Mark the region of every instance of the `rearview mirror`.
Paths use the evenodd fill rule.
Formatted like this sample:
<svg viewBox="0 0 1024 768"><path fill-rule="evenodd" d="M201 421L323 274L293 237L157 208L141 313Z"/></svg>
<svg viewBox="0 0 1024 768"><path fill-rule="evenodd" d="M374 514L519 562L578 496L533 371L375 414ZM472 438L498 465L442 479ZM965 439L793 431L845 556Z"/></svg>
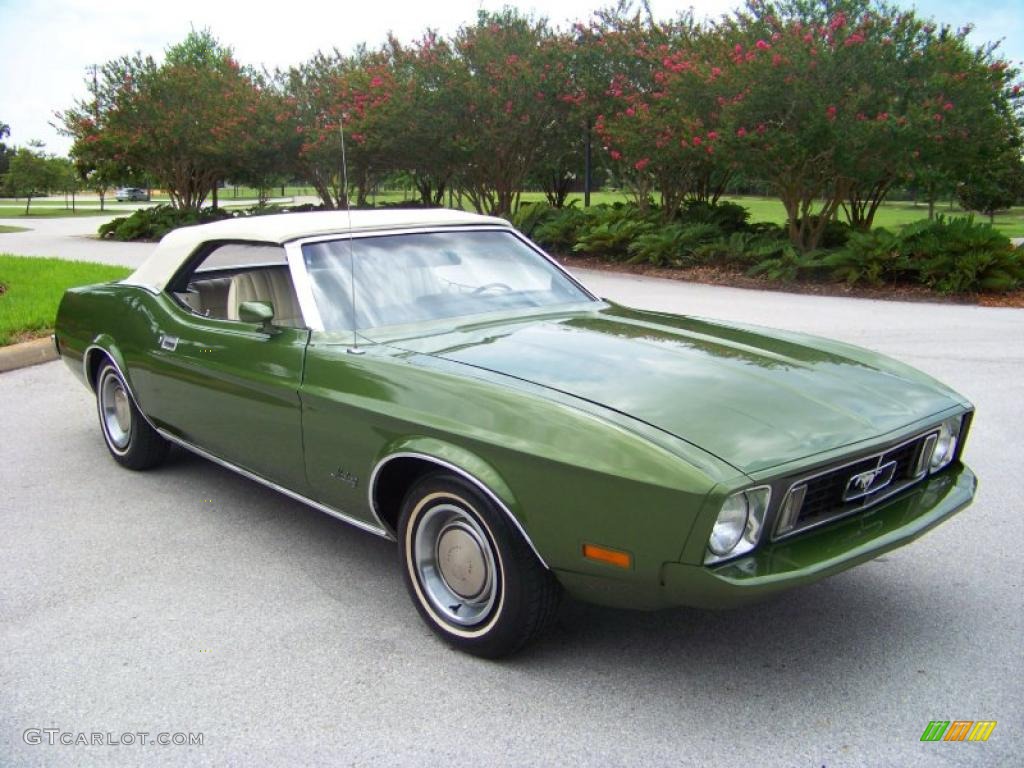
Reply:
<svg viewBox="0 0 1024 768"><path fill-rule="evenodd" d="M238 304L238 316L240 321L250 323L258 323L262 325L263 329L269 331L271 328L274 315L274 309L272 303L263 301L247 301Z"/></svg>

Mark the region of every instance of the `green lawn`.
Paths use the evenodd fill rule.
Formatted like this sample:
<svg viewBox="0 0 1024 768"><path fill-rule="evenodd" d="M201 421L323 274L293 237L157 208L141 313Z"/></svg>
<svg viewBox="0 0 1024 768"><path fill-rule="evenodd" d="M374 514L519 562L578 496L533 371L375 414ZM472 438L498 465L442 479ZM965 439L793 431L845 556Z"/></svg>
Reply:
<svg viewBox="0 0 1024 768"><path fill-rule="evenodd" d="M8 201L3 201L0 205L0 218L27 218L93 216L108 215L119 212L109 208L105 211L100 211L97 203L95 207L77 204L75 212L61 205L38 205L34 202L26 216L24 204L18 205L8 204ZM132 211L126 210L125 215Z"/></svg>
<svg viewBox="0 0 1024 768"><path fill-rule="evenodd" d="M243 186L236 187L228 186L219 189L218 196L220 201L225 202L234 199L258 199L259 191L255 188ZM267 190L268 196L272 198L306 196L317 195L316 190L311 186L305 186L285 185L283 194L280 186Z"/></svg>
<svg viewBox="0 0 1024 768"><path fill-rule="evenodd" d="M915 206L913 202L896 201L883 203L875 217L874 226L895 229L927 217L928 212L927 206L923 204ZM749 197L728 197L727 199L745 206L751 213L751 222L771 222L782 225L786 219L781 201L771 198ZM1024 207L1018 206L1007 212L996 214L994 227L1009 237L1024 237ZM935 213L950 217L962 217L971 215L957 206L950 207L948 202L936 206ZM974 214L975 220L980 223L988 223L987 216Z"/></svg>
<svg viewBox="0 0 1024 768"><path fill-rule="evenodd" d="M60 300L65 290L70 287L117 280L129 275L130 270L122 267L49 258L21 257L0 253L0 346L47 334L52 330Z"/></svg>
<svg viewBox="0 0 1024 768"><path fill-rule="evenodd" d="M896 201L883 203L875 218L874 226L895 229L927 217L928 211L926 204L916 205L912 202ZM736 196L723 198L744 205L751 213L751 222L769 222L783 225L786 219L784 208L778 199L747 196ZM995 216L995 227L1009 237L1024 237L1024 206L1019 206ZM600 191L591 194L591 204L611 204L628 200L623 193L615 191ZM948 201L936 206L935 210L937 214L960 217L971 215L955 205L951 207ZM396 192L386 192L376 196L377 202L397 202L408 198L408 193ZM546 199L541 192L524 192L521 199L525 202L542 202ZM576 200L578 206L582 207L583 197L581 193L569 196L569 201ZM987 217L975 214L974 219L981 223L987 223ZM464 200L463 207L468 208L469 204Z"/></svg>
<svg viewBox="0 0 1024 768"><path fill-rule="evenodd" d="M11 226L0 225L0 234L7 233L12 233L28 231L28 229L23 227Z"/></svg>
<svg viewBox="0 0 1024 768"><path fill-rule="evenodd" d="M29 217L47 217L112 215L128 216L139 205L108 203L105 213L98 210L98 201L90 199L78 202L75 213L64 207L63 198L42 198L33 202ZM875 226L893 229L927 217L927 205L901 201L884 203L876 216ZM724 198L741 204L751 210L751 221L783 224L786 217L781 202L774 198L752 197L729 197ZM1024 205L995 216L995 227L1009 237L1024 237ZM224 208L250 205L256 195L256 190L243 187L238 188L238 197L234 198L234 188L228 187L220 190L219 201ZM24 218L24 204L8 198L0 200L0 218ZM386 191L370 197L372 203L395 203L414 198L410 192ZM600 191L592 194L592 204L621 202L627 199L623 193L616 191ZM936 206L936 212L946 216L964 216L969 215L957 206L946 202ZM288 198L316 193L311 187L288 186L284 189ZM541 192L524 192L522 201L541 202L545 199ZM582 194L576 194L569 197L582 206ZM167 198L153 197L153 204L168 202ZM976 221L985 222L988 218L975 214ZM464 198L462 207L469 208L469 203ZM275 197L280 191L278 187L274 192Z"/></svg>
<svg viewBox="0 0 1024 768"><path fill-rule="evenodd" d="M894 229L928 217L927 205L904 201L884 202L875 217L874 226ZM779 199L747 196L722 198L742 205L750 211L752 222L768 222L783 225L786 220L784 209ZM1024 206L1016 206L1012 210L995 215L995 227L1009 237L1024 237ZM600 192L592 194L592 204L611 203L626 200L625 196L617 192ZM951 206L946 202L935 207L936 214L959 217L971 215L957 206ZM523 201L544 201L543 193L523 193ZM987 217L974 213L974 219L980 223L987 223ZM582 195L572 195L570 199L579 199L578 205L582 206Z"/></svg>

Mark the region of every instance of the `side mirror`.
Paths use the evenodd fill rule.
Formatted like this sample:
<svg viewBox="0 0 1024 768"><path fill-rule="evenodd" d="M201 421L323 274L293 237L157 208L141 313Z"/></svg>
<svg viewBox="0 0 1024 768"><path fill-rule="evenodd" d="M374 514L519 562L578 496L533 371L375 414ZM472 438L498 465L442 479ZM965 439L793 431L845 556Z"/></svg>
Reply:
<svg viewBox="0 0 1024 768"><path fill-rule="evenodd" d="M238 304L238 316L240 321L248 323L256 323L261 324L264 331L269 332L272 330L272 322L274 315L274 311L272 303L263 301L248 301Z"/></svg>

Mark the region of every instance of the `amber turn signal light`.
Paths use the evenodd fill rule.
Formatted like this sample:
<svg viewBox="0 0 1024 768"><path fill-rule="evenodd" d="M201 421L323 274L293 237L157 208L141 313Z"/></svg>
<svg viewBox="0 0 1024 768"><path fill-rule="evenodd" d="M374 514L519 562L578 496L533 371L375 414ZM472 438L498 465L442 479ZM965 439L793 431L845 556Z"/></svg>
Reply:
<svg viewBox="0 0 1024 768"><path fill-rule="evenodd" d="M583 556L586 558L625 569L630 569L632 566L632 556L626 552L607 548L591 544L583 544Z"/></svg>

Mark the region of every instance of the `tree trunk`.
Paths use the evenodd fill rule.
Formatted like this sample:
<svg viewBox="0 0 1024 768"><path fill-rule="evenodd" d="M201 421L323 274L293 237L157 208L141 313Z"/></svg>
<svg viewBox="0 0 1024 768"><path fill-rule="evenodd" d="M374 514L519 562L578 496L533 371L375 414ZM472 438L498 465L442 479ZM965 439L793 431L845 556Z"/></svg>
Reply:
<svg viewBox="0 0 1024 768"><path fill-rule="evenodd" d="M31 195L26 196L26 205L25 214L28 215L30 206L31 199Z"/></svg>

